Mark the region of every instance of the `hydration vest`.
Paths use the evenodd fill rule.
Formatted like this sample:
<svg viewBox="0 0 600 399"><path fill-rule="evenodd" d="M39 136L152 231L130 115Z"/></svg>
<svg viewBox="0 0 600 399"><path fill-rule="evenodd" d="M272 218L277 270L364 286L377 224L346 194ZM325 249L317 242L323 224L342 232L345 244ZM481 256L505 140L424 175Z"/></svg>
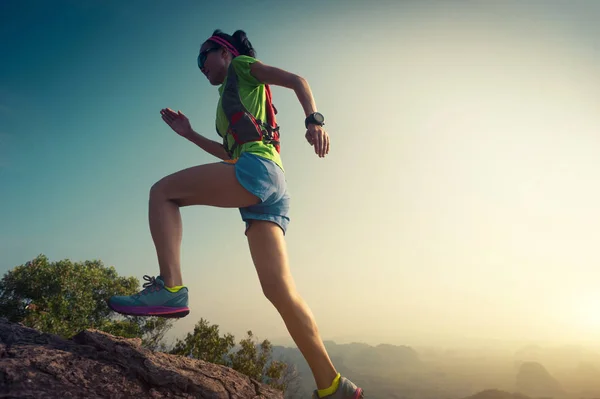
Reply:
<svg viewBox="0 0 600 399"><path fill-rule="evenodd" d="M275 116L277 112L276 108L272 105L272 97L269 85L265 85L266 103L266 121L257 120L245 107L242 102L239 94L238 85L238 79L232 63L228 69L227 80L221 97L223 110L229 123L227 133L231 134L234 139L234 144L230 150L227 141L227 134L223 135L223 145L228 154L231 158L236 148L241 145L249 142L258 141L274 145L278 153L280 152L280 139L279 127L276 122Z"/></svg>

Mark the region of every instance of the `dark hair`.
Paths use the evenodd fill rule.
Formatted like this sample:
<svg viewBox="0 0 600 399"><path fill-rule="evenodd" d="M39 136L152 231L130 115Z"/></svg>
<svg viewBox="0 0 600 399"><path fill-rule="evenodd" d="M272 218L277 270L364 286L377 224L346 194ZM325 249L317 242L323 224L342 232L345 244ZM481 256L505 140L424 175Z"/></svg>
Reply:
<svg viewBox="0 0 600 399"><path fill-rule="evenodd" d="M227 41L232 44L241 55L249 56L254 58L256 55L256 53L246 34L243 30L236 30L232 36L222 32L219 28L213 32L213 36L217 36Z"/></svg>

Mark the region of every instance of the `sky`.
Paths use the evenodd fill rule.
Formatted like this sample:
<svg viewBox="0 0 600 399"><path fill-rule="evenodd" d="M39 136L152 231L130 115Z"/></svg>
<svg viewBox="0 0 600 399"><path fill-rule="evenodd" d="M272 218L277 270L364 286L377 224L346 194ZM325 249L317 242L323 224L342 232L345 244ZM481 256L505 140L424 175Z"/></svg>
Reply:
<svg viewBox="0 0 600 399"><path fill-rule="evenodd" d="M600 238L600 156L600 24L600 3L593 1L307 1L303 2L91 1L7 1L0 6L0 274L43 253L53 261L67 258L76 261L99 259L125 276L158 275L158 265L146 218L149 188L164 175L195 165L217 160L175 134L160 118L159 110L167 106L188 115L195 131L218 141L213 122L219 93L197 69L196 58L201 44L217 28L229 33L243 28L263 62L298 74L308 80L332 140L330 155L320 160L304 139L304 115L293 91L279 87L272 88L282 132L282 155L292 199L291 223L286 237L293 275L300 293L314 312L322 337L343 342L410 344L472 339L562 343L593 343L600 335L600 253L596 247ZM262 292L250 258L242 222L236 209L183 208L182 270L190 294L191 315L176 322L171 336L187 334L202 317L241 338L247 330L276 342L287 337L285 326Z"/></svg>

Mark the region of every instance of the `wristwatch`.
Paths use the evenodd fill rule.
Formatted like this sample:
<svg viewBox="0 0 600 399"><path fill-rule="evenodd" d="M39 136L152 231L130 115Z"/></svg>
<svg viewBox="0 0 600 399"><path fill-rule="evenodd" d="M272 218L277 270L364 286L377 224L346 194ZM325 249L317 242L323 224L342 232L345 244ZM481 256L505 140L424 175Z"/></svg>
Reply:
<svg viewBox="0 0 600 399"><path fill-rule="evenodd" d="M308 128L308 125L311 124L322 126L324 125L324 117L320 112L315 112L311 114L305 119L305 127Z"/></svg>

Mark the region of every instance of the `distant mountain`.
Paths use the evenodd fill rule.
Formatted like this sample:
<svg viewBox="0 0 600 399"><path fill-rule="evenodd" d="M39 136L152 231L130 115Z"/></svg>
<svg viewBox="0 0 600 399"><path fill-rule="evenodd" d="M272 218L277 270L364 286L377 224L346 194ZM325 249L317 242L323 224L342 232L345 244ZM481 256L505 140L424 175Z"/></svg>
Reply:
<svg viewBox="0 0 600 399"><path fill-rule="evenodd" d="M552 377L560 382L561 388L569 394L564 396L572 396L578 398L600 398L600 352L592 348L575 345L550 346L544 347L537 345L528 345L521 348L514 353L514 360L519 364L526 362L539 363L552 370Z"/></svg>
<svg viewBox="0 0 600 399"><path fill-rule="evenodd" d="M582 362L573 370L569 380L565 377L573 391L578 391L581 397L589 397L600 398L600 367L590 363Z"/></svg>
<svg viewBox="0 0 600 399"><path fill-rule="evenodd" d="M326 340L325 345L338 371L363 387L368 397L372 399L458 399L539 399L543 398L564 399L600 399L600 362L595 362L594 353L565 348L552 352L553 362L549 363L524 359L547 356L550 351L534 346L523 348L516 357L514 352L496 353L483 350L466 350L454 349L431 351L417 351L413 347L383 344L375 346L363 343L338 344ZM294 364L299 371L303 393L296 398L310 397L310 393L314 388L314 381L309 367L296 347L273 346L274 357ZM556 353L568 356L570 361L565 365ZM590 359L586 361L573 362L581 359Z"/></svg>
<svg viewBox="0 0 600 399"><path fill-rule="evenodd" d="M464 399L531 399L531 398L522 394L516 393L511 393L503 391L497 390L485 390L474 395L470 396Z"/></svg>
<svg viewBox="0 0 600 399"><path fill-rule="evenodd" d="M399 381L397 375L403 375L407 371L414 372L420 369L421 365L418 354L415 350L409 347L384 344L373 346L362 343L338 344L332 341L325 341L326 348L337 370L341 373L366 389L369 388L369 397L375 399L393 399L388 392L394 392L401 388L403 391L414 392L415 388L405 387L406 381ZM291 348L280 346L273 346L273 357L295 364L301 379L301 386L304 394L310 396L311 391L314 387L314 382L310 368L297 348Z"/></svg>
<svg viewBox="0 0 600 399"><path fill-rule="evenodd" d="M523 362L520 367L516 379L516 389L524 394L537 397L554 397L564 395L565 393L560 384L545 368L542 364L535 362Z"/></svg>
<svg viewBox="0 0 600 399"><path fill-rule="evenodd" d="M526 362L536 362L548 365L558 365L568 367L577 367L581 362L585 363L600 364L600 353L589 348L573 345L567 345L548 347L543 347L539 345L528 345L521 348L515 352L515 360Z"/></svg>
<svg viewBox="0 0 600 399"><path fill-rule="evenodd" d="M388 369L392 368L395 370L409 368L413 370L421 365L418 354L414 349L406 346L399 346L384 344L373 346L362 343L338 344L331 341L326 341L325 344L327 351L337 367L350 367L354 370L358 369L367 368L370 370L377 369ZM281 356L285 357L294 362L299 361L303 359L298 349L279 346L274 346L273 353L276 357ZM297 364L302 369L305 365L307 371L309 366L302 364Z"/></svg>
<svg viewBox="0 0 600 399"><path fill-rule="evenodd" d="M381 344L376 346L360 343L355 343L339 345L329 341L325 343L330 356L335 357L343 364L357 371L363 369L372 370L376 369L383 370L387 370L391 369L398 370L409 368L413 370L421 365L418 354L415 350L407 346L398 346L386 344Z"/></svg>

